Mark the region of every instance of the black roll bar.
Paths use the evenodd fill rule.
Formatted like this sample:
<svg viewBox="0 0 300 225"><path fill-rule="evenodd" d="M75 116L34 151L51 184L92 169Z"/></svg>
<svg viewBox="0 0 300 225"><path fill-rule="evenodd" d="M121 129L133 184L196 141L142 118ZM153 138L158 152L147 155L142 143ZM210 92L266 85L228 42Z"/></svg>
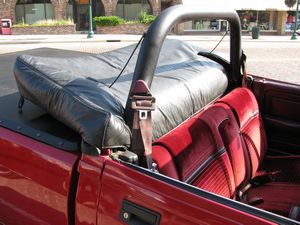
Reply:
<svg viewBox="0 0 300 225"><path fill-rule="evenodd" d="M230 25L230 69L232 79L238 81L240 78L241 40L241 33L240 20L235 10L220 11L213 10L205 11L196 6L190 6L176 5L165 10L161 13L150 27L144 40L141 46L133 77L132 84L133 84L138 80L144 80L150 89L153 77L157 64L161 48L164 40L173 26L179 23L195 19L223 19L228 21Z"/></svg>
<svg viewBox="0 0 300 225"><path fill-rule="evenodd" d="M157 64L161 48L163 44L164 40L171 29L176 24L195 19L223 19L228 21L230 26L230 71L229 75L230 80L237 83L241 81L240 63L241 61L241 31L240 20L235 10L222 10L202 9L198 6L192 6L176 5L178 6L173 6L163 11L152 24L149 29L141 46L136 65L130 90L132 90L133 86L137 80L144 80L150 89ZM130 106L130 100L128 96L126 110L131 111Z"/></svg>

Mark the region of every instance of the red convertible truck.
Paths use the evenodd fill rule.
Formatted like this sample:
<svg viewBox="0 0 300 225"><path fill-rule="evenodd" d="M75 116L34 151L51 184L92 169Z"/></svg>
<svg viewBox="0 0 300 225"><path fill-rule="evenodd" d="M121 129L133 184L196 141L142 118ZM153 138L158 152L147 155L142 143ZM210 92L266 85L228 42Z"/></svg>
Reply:
<svg viewBox="0 0 300 225"><path fill-rule="evenodd" d="M143 225L235 224L300 224L300 86L248 75L245 70L245 57L242 52L240 22L235 11L203 11L194 7L175 6L164 11L151 26L138 50L131 46L99 55L65 58L43 57L24 55L17 57L14 72L19 94L1 95L0 122L0 225L6 225L92 225L139 224ZM230 23L230 62L196 46L165 37L176 23L198 18L223 19Z"/></svg>

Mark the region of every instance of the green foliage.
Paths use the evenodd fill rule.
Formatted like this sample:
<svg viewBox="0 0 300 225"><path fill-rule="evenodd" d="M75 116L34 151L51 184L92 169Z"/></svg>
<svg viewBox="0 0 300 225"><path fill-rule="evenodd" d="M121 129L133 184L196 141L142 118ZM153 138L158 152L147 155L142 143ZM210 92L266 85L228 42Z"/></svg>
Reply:
<svg viewBox="0 0 300 225"><path fill-rule="evenodd" d="M70 25L74 25L74 23L72 19L68 19L66 20L41 20L36 22L32 24L28 24L24 23L24 21L21 23L13 25L13 27L21 27L38 26L59 26Z"/></svg>
<svg viewBox="0 0 300 225"><path fill-rule="evenodd" d="M27 27L31 25L24 23L17 23L19 24L14 24L13 27Z"/></svg>
<svg viewBox="0 0 300 225"><path fill-rule="evenodd" d="M150 25L156 18L156 16L152 15L150 15L145 11L144 10L140 12L139 17L139 22L145 24Z"/></svg>
<svg viewBox="0 0 300 225"><path fill-rule="evenodd" d="M96 26L114 26L124 24L135 24L140 23L149 25L150 24L155 20L156 16L150 15L145 11L141 11L139 15L139 19L137 20L133 20L127 21L117 16L103 16L95 17L93 18L93 22L95 25Z"/></svg>
<svg viewBox="0 0 300 225"><path fill-rule="evenodd" d="M296 0L285 0L285 4L290 8L291 8L296 4Z"/></svg>
<svg viewBox="0 0 300 225"><path fill-rule="evenodd" d="M97 17L94 17L93 19L93 23L97 26L114 26L118 25L123 24L125 23L124 19L121 18L117 16L101 16Z"/></svg>

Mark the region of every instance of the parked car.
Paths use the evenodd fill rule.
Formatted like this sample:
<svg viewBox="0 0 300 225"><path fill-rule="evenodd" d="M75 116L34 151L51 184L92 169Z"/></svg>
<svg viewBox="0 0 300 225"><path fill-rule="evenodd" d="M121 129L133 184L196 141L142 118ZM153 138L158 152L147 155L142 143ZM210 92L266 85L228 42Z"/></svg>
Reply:
<svg viewBox="0 0 300 225"><path fill-rule="evenodd" d="M247 74L245 68L245 57L242 53L240 19L235 11L203 11L197 7L175 6L165 10L150 27L139 49L135 53L135 45L102 54L69 58L56 58L25 55L17 57L14 72L20 95L4 95L0 111L0 224L44 225L49 224L72 225L165 224L299 224L300 190L299 159L300 141L300 86ZM229 21L230 27L230 61L226 60L210 52L185 42L165 38L175 24L189 20L202 18L216 18ZM132 52L134 56L128 61Z"/></svg>

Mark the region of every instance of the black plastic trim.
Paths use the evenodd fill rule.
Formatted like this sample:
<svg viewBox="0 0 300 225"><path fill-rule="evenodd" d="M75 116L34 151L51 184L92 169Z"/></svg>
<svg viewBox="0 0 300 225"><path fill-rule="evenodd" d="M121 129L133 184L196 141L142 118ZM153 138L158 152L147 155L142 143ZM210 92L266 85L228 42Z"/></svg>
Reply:
<svg viewBox="0 0 300 225"><path fill-rule="evenodd" d="M192 6L177 5L168 8L162 12L152 24L148 30L140 49L136 64L130 89L131 91L137 80L143 80L150 89L151 86L155 70L156 69L160 53L163 43L167 35L173 26L179 23L195 19L223 19L228 21L230 26L230 68L228 76L232 86L240 84L242 77L240 68L242 52L241 49L241 28L239 16L236 11L232 10L216 9L208 9ZM131 106L130 92L127 99L125 112L126 111L128 116L127 123L131 126L133 119L133 112Z"/></svg>
<svg viewBox="0 0 300 225"><path fill-rule="evenodd" d="M122 201L122 205L119 216L122 221L127 224L132 225L137 225L135 224L144 225L159 225L160 221L160 214L154 211L141 206L134 203L125 199Z"/></svg>
<svg viewBox="0 0 300 225"><path fill-rule="evenodd" d="M228 75L230 75L230 62L227 61L227 60L216 54L208 52L201 51L197 53L199 54L198 55L208 58L218 63L223 66Z"/></svg>
<svg viewBox="0 0 300 225"><path fill-rule="evenodd" d="M76 225L76 199L78 183L79 178L79 174L77 170L80 159L80 157L78 157L74 165L73 166L70 179L70 187L68 197L68 217L69 221L68 225Z"/></svg>
<svg viewBox="0 0 300 225"><path fill-rule="evenodd" d="M40 131L22 124L22 125L16 122L9 120L0 118L0 126L15 132L31 138L35 140L39 141L54 147L65 151L75 152L79 152L80 151L80 147L77 143L68 141L45 132Z"/></svg>
<svg viewBox="0 0 300 225"><path fill-rule="evenodd" d="M238 81L241 79L240 66L240 62L242 53L241 48L241 26L239 17L235 10L228 10L206 9L201 7L177 5L178 6L173 6L163 11L152 24L149 29L141 46L137 61L131 86L131 90L137 80L144 80L150 89L153 78L154 72L156 68L161 48L166 37L169 32L174 25L187 21L200 18L211 19L224 19L228 21L230 25L230 75L232 79Z"/></svg>
<svg viewBox="0 0 300 225"><path fill-rule="evenodd" d="M158 173L153 172L144 168L131 164L124 162L120 162L123 164L135 170L159 180L167 183L176 187L192 193L199 196L219 203L233 208L247 213L273 222L278 224L293 225L297 224L300 225L300 222L266 211L254 207L249 205L247 205L237 201L220 196L215 194L196 187L180 181L173 179Z"/></svg>

